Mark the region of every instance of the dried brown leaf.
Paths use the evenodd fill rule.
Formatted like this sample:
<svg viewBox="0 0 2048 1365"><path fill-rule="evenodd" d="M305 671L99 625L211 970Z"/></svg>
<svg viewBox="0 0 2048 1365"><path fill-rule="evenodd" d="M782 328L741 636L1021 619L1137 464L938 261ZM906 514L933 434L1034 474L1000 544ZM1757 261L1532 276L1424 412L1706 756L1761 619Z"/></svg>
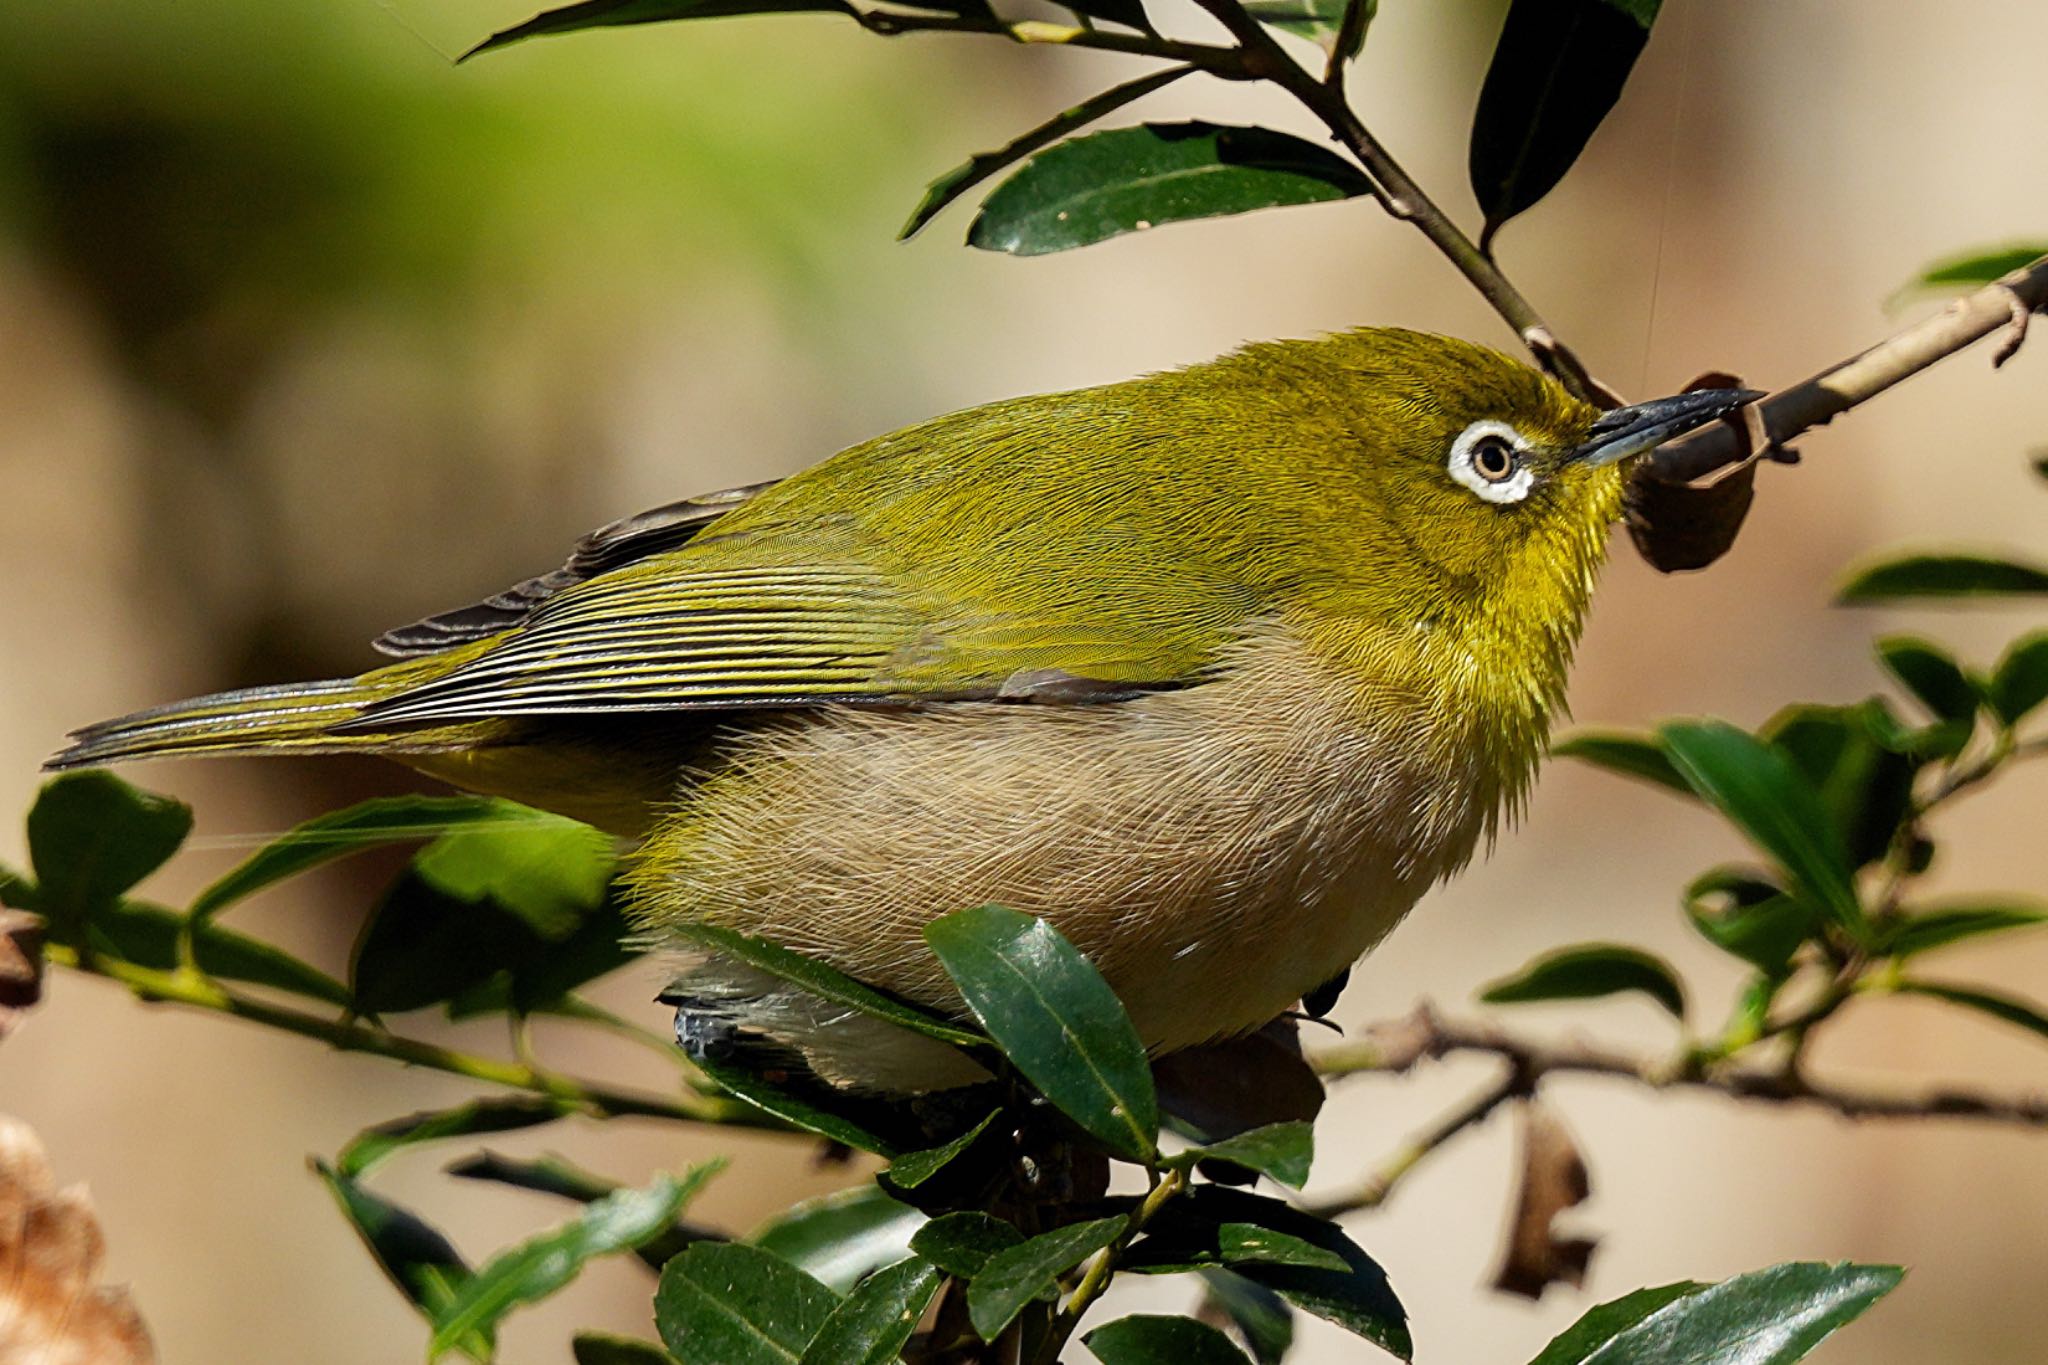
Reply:
<svg viewBox="0 0 2048 1365"><path fill-rule="evenodd" d="M1596 1239L1560 1236L1554 1225L1557 1217L1589 1196L1591 1183L1584 1159L1561 1119L1540 1101L1530 1100L1520 1106L1521 1183L1503 1264L1494 1282L1497 1290L1539 1299L1550 1283L1561 1282L1582 1287Z"/></svg>
<svg viewBox="0 0 2048 1365"><path fill-rule="evenodd" d="M15 909L0 908L0 1040L4 1038L25 1011L40 999L43 964L42 954L43 922L39 916Z"/></svg>

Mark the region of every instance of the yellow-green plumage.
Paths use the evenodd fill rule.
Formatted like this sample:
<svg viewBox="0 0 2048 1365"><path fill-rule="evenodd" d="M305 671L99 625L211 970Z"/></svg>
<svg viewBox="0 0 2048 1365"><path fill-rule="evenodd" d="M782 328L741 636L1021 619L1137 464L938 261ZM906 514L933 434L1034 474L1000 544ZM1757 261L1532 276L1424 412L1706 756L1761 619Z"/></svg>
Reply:
<svg viewBox="0 0 2048 1365"><path fill-rule="evenodd" d="M394 636L429 652L352 680L193 702L83 731L59 764L173 752L351 749L384 753L444 778L645 836L632 878L647 927L704 919L773 937L913 999L957 1008L918 935L930 917L989 900L1046 915L1098 961L1158 1049L1255 1027L1371 947L1430 884L1462 864L1531 777L1623 483L1619 465L1574 459L1599 414L1532 370L1478 347L1418 333L1368 329L1315 341L1256 345L1212 363L1091 390L1003 402L951 415L852 448L765 491L588 543L582 571ZM944 1082L928 1055L823 1015L725 962L685 961L682 994L804 1047L828 1075L903 1089ZM1447 472L1447 453L1480 420L1509 424L1524 496L1493 502Z"/></svg>

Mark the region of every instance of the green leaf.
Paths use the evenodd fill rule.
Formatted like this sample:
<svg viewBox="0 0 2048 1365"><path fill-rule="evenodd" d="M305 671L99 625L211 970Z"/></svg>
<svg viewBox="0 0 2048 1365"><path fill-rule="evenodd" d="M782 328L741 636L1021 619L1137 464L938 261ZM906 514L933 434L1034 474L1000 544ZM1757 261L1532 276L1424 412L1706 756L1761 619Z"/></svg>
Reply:
<svg viewBox="0 0 2048 1365"><path fill-rule="evenodd" d="M1346 0L1251 0L1242 7L1263 23L1314 43L1339 62L1352 61L1361 49L1370 25L1377 15L1378 0L1356 0L1355 7Z"/></svg>
<svg viewBox="0 0 2048 1365"><path fill-rule="evenodd" d="M1653 955L1640 950L1612 944L1587 944L1555 951L1535 959L1513 975L1487 985L1479 997L1487 1003L1516 1003L1569 999L1589 999L1629 991L1642 992L1682 1022L1685 1008L1684 989L1670 966Z"/></svg>
<svg viewBox="0 0 2048 1365"><path fill-rule="evenodd" d="M1911 283L1915 286L1931 289L1971 288L1990 284L2048 254L2048 242L2030 242L1996 249L1965 252L1930 266Z"/></svg>
<svg viewBox="0 0 2048 1365"><path fill-rule="evenodd" d="M801 1365L892 1365L897 1359L938 1290L944 1276L936 1266L914 1256L869 1274L828 1318L801 1356Z"/></svg>
<svg viewBox="0 0 2048 1365"><path fill-rule="evenodd" d="M1247 1356L1218 1329L1188 1318L1135 1314L1094 1329L1083 1337L1083 1343L1105 1365L1250 1365Z"/></svg>
<svg viewBox="0 0 2048 1365"><path fill-rule="evenodd" d="M1621 1358L1601 1355L1604 1348L1617 1335L1673 1301L1696 1293L1707 1286L1688 1281L1637 1290L1591 1309L1547 1345L1529 1365L1590 1365L1598 1359L1609 1365L1623 1365Z"/></svg>
<svg viewBox="0 0 2048 1365"><path fill-rule="evenodd" d="M2007 996L1966 987L1916 979L1898 982L1896 989L1901 993L1922 995L1986 1014L2001 1021L2048 1038L2048 1016L2031 1003Z"/></svg>
<svg viewBox="0 0 2048 1365"><path fill-rule="evenodd" d="M678 1359L733 1365L793 1365L841 1301L839 1295L809 1275L768 1252L742 1244L697 1243L663 1270L655 1298L656 1325L664 1343Z"/></svg>
<svg viewBox="0 0 2048 1365"><path fill-rule="evenodd" d="M1539 1356L1537 1365L1632 1365L1653 1361L1660 1365L1788 1365L1805 1357L1838 1328L1851 1321L1899 1283L1905 1271L1897 1267L1849 1264L1788 1263L1749 1273L1688 1293L1682 1285L1642 1293L1678 1292L1675 1297L1632 1322L1623 1323L1603 1341L1585 1340L1578 1355Z"/></svg>
<svg viewBox="0 0 2048 1365"><path fill-rule="evenodd" d="M1057 1277L1111 1244L1121 1235L1129 1220L1122 1215L1073 1224L1045 1233L991 1256L969 1284L967 1301L970 1320L983 1341L993 1341L1032 1300L1057 1293Z"/></svg>
<svg viewBox="0 0 2048 1365"><path fill-rule="evenodd" d="M272 944L207 923L194 925L194 953L199 969L213 977L262 985L345 1008L352 999L345 985ZM122 898L98 908L87 936L96 949L140 966L172 971L179 965L178 942L186 915L142 901Z"/></svg>
<svg viewBox="0 0 2048 1365"><path fill-rule="evenodd" d="M1001 1113L993 1111L974 1126L940 1147L903 1154L892 1163L887 1172L890 1183L901 1189L912 1189L923 1184L971 1146Z"/></svg>
<svg viewBox="0 0 2048 1365"><path fill-rule="evenodd" d="M1046 922L993 905L943 916L926 927L925 938L969 1006L1015 1067L1056 1107L1119 1156L1142 1161L1155 1155L1159 1115L1152 1077L1141 1040L1114 993L1089 961Z"/></svg>
<svg viewBox="0 0 2048 1365"><path fill-rule="evenodd" d="M679 1180L662 1173L645 1189L621 1190L587 1205L577 1218L499 1253L456 1289L449 1302L437 1313L429 1358L477 1334L489 1332L513 1308L545 1298L571 1282L589 1260L633 1248L669 1230L679 1210L724 1163L712 1161L689 1171Z"/></svg>
<svg viewBox="0 0 2048 1365"><path fill-rule="evenodd" d="M917 1238L930 1226L924 1214L890 1197L887 1192L871 1183L799 1203L772 1218L750 1233L746 1241L772 1252L837 1291L847 1291L873 1271L897 1262L916 1247Z"/></svg>
<svg viewBox="0 0 2048 1365"><path fill-rule="evenodd" d="M1902 958L1979 936L2048 923L2048 908L2031 901L1948 903L1941 908L1915 914L1893 926L1879 944L1882 952Z"/></svg>
<svg viewBox="0 0 2048 1365"><path fill-rule="evenodd" d="M1853 863L1860 867L1881 860L1889 851L1899 826L1912 809L1914 779L1920 765L1921 741L1901 724L1882 698L1872 698L1853 706L1794 705L1779 712L1758 731L1759 737L1787 756L1819 793Z"/></svg>
<svg viewBox="0 0 2048 1365"><path fill-rule="evenodd" d="M588 913L602 902L617 862L611 837L587 825L509 802L497 802L498 814L489 824L459 829L438 837L415 857L412 868L418 877L448 895L471 904L489 902L522 921L540 938L555 943L567 937Z"/></svg>
<svg viewBox="0 0 2048 1365"><path fill-rule="evenodd" d="M267 887L331 861L386 843L434 837L461 823L501 819L512 803L474 796L399 796L373 799L303 822L261 849L200 892L191 905L191 912L202 919Z"/></svg>
<svg viewBox="0 0 2048 1365"><path fill-rule="evenodd" d="M853 8L842 0L583 0L577 3L547 10L526 21L497 32L461 55L459 62L526 39L595 28L766 13L813 12L853 14Z"/></svg>
<svg viewBox="0 0 2048 1365"><path fill-rule="evenodd" d="M1788 871L1795 888L1813 897L1840 924L1859 936L1865 931L1864 919L1840 836L1817 791L1785 755L1722 721L1670 722L1660 728L1668 755L1696 792Z"/></svg>
<svg viewBox="0 0 2048 1365"><path fill-rule="evenodd" d="M989 195L968 234L969 245L1021 255L1039 255L1083 246L1167 223L1242 213L1276 206L1333 201L1368 193L1370 184L1356 166L1312 143L1267 129L1190 122L1142 125L1072 139L1033 158Z"/></svg>
<svg viewBox="0 0 2048 1365"><path fill-rule="evenodd" d="M1576 731L1551 746L1552 756L1575 758L1612 772L1650 782L1686 796L1694 796L1692 788L1672 765L1655 736L1618 731L1586 729Z"/></svg>
<svg viewBox="0 0 2048 1365"><path fill-rule="evenodd" d="M692 1058L697 1068L734 1096L790 1124L861 1151L893 1159L907 1148L906 1133L912 1126L905 1115L891 1112L887 1103L830 1087L803 1073L776 1070L772 1079L754 1069L754 1065L744 1053L735 1057L700 1055Z"/></svg>
<svg viewBox="0 0 2048 1365"><path fill-rule="evenodd" d="M707 924L676 925L673 932L686 940L788 982L829 1003L838 1004L933 1039L966 1049L987 1045L987 1037L960 1027L933 1013L875 990L823 963L763 939Z"/></svg>
<svg viewBox="0 0 2048 1365"><path fill-rule="evenodd" d="M1308 1177L1313 1157L1313 1128L1309 1122L1292 1121L1267 1125L1175 1156L1172 1165L1184 1166L1207 1160L1221 1160L1266 1175L1284 1185L1299 1189Z"/></svg>
<svg viewBox="0 0 2048 1365"><path fill-rule="evenodd" d="M978 1211L963 1211L943 1215L920 1227L910 1240L911 1249L955 1278L970 1280L981 1273L990 1259L999 1253L1021 1246L1025 1240L1022 1233L1006 1221Z"/></svg>
<svg viewBox="0 0 2048 1365"><path fill-rule="evenodd" d="M1486 250L1498 228L1548 195L1572 166L1619 97L1656 16L1659 0L1513 0L1481 91L1470 144L1470 181L1486 218L1479 243Z"/></svg>
<svg viewBox="0 0 2048 1365"><path fill-rule="evenodd" d="M606 1334L580 1333L571 1341L574 1365L677 1365L676 1359L656 1344Z"/></svg>
<svg viewBox="0 0 2048 1365"><path fill-rule="evenodd" d="M192 810L181 802L143 791L104 771L90 770L67 773L44 783L27 817L27 842L38 889L38 910L48 918L52 937L61 942L78 943L86 922L167 861L181 845L192 828Z"/></svg>
<svg viewBox="0 0 2048 1365"><path fill-rule="evenodd" d="M387 889L365 924L351 958L350 986L358 1011L372 1015L402 1012L445 1003L547 948L525 923L487 904L479 905L450 895L408 870Z"/></svg>
<svg viewBox="0 0 2048 1365"><path fill-rule="evenodd" d="M1205 1287L1205 1304L1230 1319L1245 1339L1258 1365L1280 1365L1294 1341L1293 1310L1277 1292L1226 1269L1206 1268L1197 1272Z"/></svg>
<svg viewBox="0 0 2048 1365"><path fill-rule="evenodd" d="M358 1179L388 1157L407 1146L448 1138L520 1130L549 1123L575 1110L573 1103L552 1097L529 1095L474 1100L444 1110L420 1112L368 1127L347 1144L336 1159L336 1168L345 1178Z"/></svg>
<svg viewBox="0 0 2048 1365"><path fill-rule="evenodd" d="M1906 636L1887 636L1875 642L1879 662L1942 724L1950 739L1938 747L1942 753L1956 753L1968 740L1981 699L1977 688L1947 651L1923 639Z"/></svg>
<svg viewBox="0 0 2048 1365"><path fill-rule="evenodd" d="M457 1178L497 1183L589 1204L624 1189L619 1183L593 1174L558 1155L548 1154L529 1160L509 1158L488 1150L449 1164L446 1173ZM721 1241L729 1239L679 1220L663 1231L635 1246L635 1255L656 1272L694 1242L707 1239Z"/></svg>
<svg viewBox="0 0 2048 1365"><path fill-rule="evenodd" d="M1068 109L994 151L975 154L968 161L933 180L899 234L899 241L913 236L948 205L995 174L1031 154L1196 70L1190 66L1175 66L1117 86Z"/></svg>
<svg viewBox="0 0 2048 1365"><path fill-rule="evenodd" d="M1915 554L1884 559L1854 570L1836 593L1837 604L1858 605L1913 599L2048 594L2048 570L1999 557L1968 554Z"/></svg>
<svg viewBox="0 0 2048 1365"><path fill-rule="evenodd" d="M373 1193L316 1159L311 1166L329 1187L343 1213L394 1286L434 1323L471 1276L468 1266L441 1233L405 1209ZM490 1361L495 1355L495 1336L487 1324L451 1346L476 1362Z"/></svg>
<svg viewBox="0 0 2048 1365"><path fill-rule="evenodd" d="M1248 1222L1223 1222L1205 1226L1188 1220L1139 1243L1126 1259L1125 1267L1135 1272L1157 1274L1181 1273L1207 1267L1240 1266L1251 1263L1304 1267L1344 1272L1349 1268L1342 1255L1292 1234Z"/></svg>
<svg viewBox="0 0 2048 1365"><path fill-rule="evenodd" d="M1691 922L1701 935L1724 951L1743 959L1773 978L1784 976L1795 951L1814 933L1819 922L1816 907L1784 893L1783 888L1740 867L1718 867L1696 878L1684 891L1684 908Z"/></svg>
<svg viewBox="0 0 2048 1365"><path fill-rule="evenodd" d="M2048 631L2035 631L2012 643L1996 666L1989 687L1990 702L1998 715L2008 726L2016 725L2030 712L2048 698Z"/></svg>

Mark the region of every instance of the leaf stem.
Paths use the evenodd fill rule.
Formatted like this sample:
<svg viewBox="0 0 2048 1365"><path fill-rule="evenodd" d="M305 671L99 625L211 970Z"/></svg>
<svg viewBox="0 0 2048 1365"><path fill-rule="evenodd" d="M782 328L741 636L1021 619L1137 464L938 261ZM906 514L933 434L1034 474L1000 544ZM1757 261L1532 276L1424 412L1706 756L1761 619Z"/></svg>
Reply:
<svg viewBox="0 0 2048 1365"><path fill-rule="evenodd" d="M1056 1365L1060 1353L1084 1314L1108 1287L1121 1254L1130 1242L1165 1205L1186 1189L1188 1177L1184 1169L1175 1168L1158 1175L1146 1198L1133 1213L1119 1237L1093 1260L1066 1302L1055 1316L1046 1337L1034 1358L1034 1365Z"/></svg>

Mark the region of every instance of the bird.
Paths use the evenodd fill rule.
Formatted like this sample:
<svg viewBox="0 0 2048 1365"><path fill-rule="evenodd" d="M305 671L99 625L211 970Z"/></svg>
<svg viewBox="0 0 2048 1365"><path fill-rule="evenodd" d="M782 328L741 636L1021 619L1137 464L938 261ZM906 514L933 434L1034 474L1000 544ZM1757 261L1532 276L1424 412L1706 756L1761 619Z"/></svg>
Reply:
<svg viewBox="0 0 2048 1365"><path fill-rule="evenodd" d="M47 765L59 769L175 754L372 753L454 785L584 820L631 843L625 879L634 924L665 956L680 1041L698 1050L744 1035L792 1051L830 1084L893 1095L945 1090L981 1073L946 1045L811 996L678 932L707 923L768 939L923 1007L964 1018L964 1004L921 937L933 918L986 903L1044 917L1089 958L1119 995L1147 1049L1159 1055L1256 1030L1342 974L1520 810L1563 701L1568 668L1634 459L1758 396L1712 389L1604 411L1530 366L1472 342L1371 326L1307 339L1252 343L1214 360L1098 387L992 402L869 439L785 479L683 500L593 531L558 570L386 634L375 643L396 661L353 677L217 693L85 727Z"/></svg>

